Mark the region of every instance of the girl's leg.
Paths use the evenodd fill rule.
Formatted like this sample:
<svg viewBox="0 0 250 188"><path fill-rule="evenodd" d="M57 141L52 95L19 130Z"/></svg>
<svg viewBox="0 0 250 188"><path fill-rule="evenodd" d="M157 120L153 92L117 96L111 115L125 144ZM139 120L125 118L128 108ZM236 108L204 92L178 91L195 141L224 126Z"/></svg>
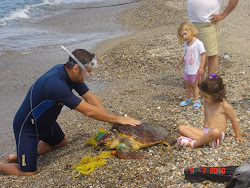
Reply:
<svg viewBox="0 0 250 188"><path fill-rule="evenodd" d="M178 132L182 135L191 138L191 139L196 140L193 145L195 147L201 146L205 144L209 145L209 142L211 142L217 139L221 140L222 138L222 131L218 129L217 128L213 129L206 134L204 134L203 130L195 127L190 126L186 126L182 125L178 127ZM187 145L189 148L191 145L190 141Z"/></svg>
<svg viewBox="0 0 250 188"><path fill-rule="evenodd" d="M198 140L199 139L203 136L204 136L204 133L202 129L190 126L182 125L178 127L178 132L182 135L186 137L188 137L194 140Z"/></svg>
<svg viewBox="0 0 250 188"><path fill-rule="evenodd" d="M206 144L208 145L210 141L211 142L217 139L221 140L222 138L222 131L216 128L215 129L211 129L211 131L210 131L199 139L196 140L196 142L194 142L194 147L196 147Z"/></svg>
<svg viewBox="0 0 250 188"><path fill-rule="evenodd" d="M199 92L198 83L199 79L198 81L197 77L194 83L191 83L191 87L193 91L194 99L194 101L199 100Z"/></svg>
<svg viewBox="0 0 250 188"><path fill-rule="evenodd" d="M186 82L186 98L189 99L191 98L191 82L187 81Z"/></svg>

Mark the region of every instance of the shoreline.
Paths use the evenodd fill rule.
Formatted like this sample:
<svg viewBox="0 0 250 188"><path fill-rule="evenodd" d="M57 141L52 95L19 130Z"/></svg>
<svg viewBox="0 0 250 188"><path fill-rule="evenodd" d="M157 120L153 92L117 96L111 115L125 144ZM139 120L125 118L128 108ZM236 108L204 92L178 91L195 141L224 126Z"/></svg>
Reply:
<svg viewBox="0 0 250 188"><path fill-rule="evenodd" d="M0 152L0 159L7 155L6 154L15 152L15 142L12 127L12 122L15 115L26 95L30 87L34 82L38 78L56 64L64 64L67 60L68 56L61 48L59 44L57 47L42 48L41 50L32 52L28 54L17 53L15 52L8 54L4 54L0 55L0 66L1 70L0 77L1 93L0 97L1 103L1 108L0 115L2 136L0 140L0 144L4 146L5 150ZM67 44L69 43L63 44L66 48L72 51L77 48L83 48L94 52L94 48L102 41L115 37L127 34L132 31L122 29L118 23L114 23L115 15L126 7L130 7L130 5L126 5L119 7L108 7L86 10L74 10L75 6L71 5L63 14L56 14L51 18L47 18L33 23L29 23L30 27L40 28L43 30L56 31L63 30L64 33L72 33L72 38L74 34L82 32L83 38L86 33L97 32L103 32L102 35L97 36L97 38L89 41L80 41L77 43ZM97 92L105 87L108 83L98 80L97 78L93 78L89 83L87 83L93 92ZM90 3L86 5L104 5L112 3L118 3L115 1L110 1L106 2L100 2ZM127 0L120 0L117 2L127 2ZM82 30L81 26L87 27ZM87 17L86 21L81 19ZM53 9L57 10L58 6ZM60 5L60 7L64 7L64 5ZM94 25L90 23L94 21Z"/></svg>
<svg viewBox="0 0 250 188"><path fill-rule="evenodd" d="M220 66L218 71L226 83L228 100L234 107L236 116L240 126L242 137L247 139L247 143L235 142L234 133L230 125L228 126L225 139L219 148L213 149L208 147L194 148L180 148L175 144L169 148L162 145L157 145L143 150L149 153L150 157L142 160L123 160L115 158L107 159L107 165L96 170L88 176L81 176L77 178L72 178L71 173L63 172L66 163L77 164L84 155L97 155L101 153L86 145L87 140L92 136L103 126L107 131L111 126L107 123L101 122L82 116L79 112L69 110L59 116L58 121L68 139L68 146L39 157L38 164L39 173L31 177L16 177L0 176L3 186L11 186L16 185L30 187L43 187L47 186L60 187L168 187L224 187L227 183L219 183L208 181L191 183L184 180L184 170L189 168L219 166L237 166L250 163L249 134L249 99L248 88L249 82L248 69L249 54L241 52L248 44L245 35L241 35L241 40L230 43L230 47L221 48L229 40L226 36L234 30L248 31L242 27L242 18L241 14L245 14L247 10L244 5L247 1L243 0L225 21L223 26L219 58ZM93 78L108 83L107 87L96 94L101 100L109 112L118 115L126 114L135 118L162 124L170 133L170 137L175 139L179 136L176 131L177 127L182 124L187 124L201 127L203 123L203 107L195 111L189 106L185 108L179 108L176 104L181 100L185 93L182 76L183 72L175 69L175 65L182 53L183 47L177 44L176 28L179 24L179 20L169 25L161 25L161 16L166 16L159 14L159 6L163 11L174 5L163 0L150 1L144 0L138 6L128 9L120 15L126 20L118 19L122 23L127 22L130 17L131 24L141 28L128 35L104 41L95 48L95 53L104 59L93 73ZM159 26L154 22L151 26L147 16L139 16L151 8L150 16L159 15ZM239 22L235 27L228 28L228 23ZM224 53L228 53L230 60L223 59ZM176 15L170 14L168 20L174 20ZM237 42L246 41L241 49ZM180 15L186 11L182 9L178 11ZM239 38L236 34L229 39Z"/></svg>

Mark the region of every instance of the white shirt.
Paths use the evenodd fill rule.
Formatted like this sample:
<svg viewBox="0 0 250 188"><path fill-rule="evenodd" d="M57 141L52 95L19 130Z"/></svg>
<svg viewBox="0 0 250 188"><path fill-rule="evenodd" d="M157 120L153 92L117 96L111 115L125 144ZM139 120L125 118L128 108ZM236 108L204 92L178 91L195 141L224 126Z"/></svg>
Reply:
<svg viewBox="0 0 250 188"><path fill-rule="evenodd" d="M206 52L203 43L198 39L196 39L191 45L187 45L187 42L185 42L184 47L184 56L185 68L185 72L189 75L193 75L197 74L198 71L201 63L201 54L205 52Z"/></svg>
<svg viewBox="0 0 250 188"><path fill-rule="evenodd" d="M212 14L219 14L220 9L222 4L222 0L187 0L187 11L189 19L192 22L210 22L209 19Z"/></svg>

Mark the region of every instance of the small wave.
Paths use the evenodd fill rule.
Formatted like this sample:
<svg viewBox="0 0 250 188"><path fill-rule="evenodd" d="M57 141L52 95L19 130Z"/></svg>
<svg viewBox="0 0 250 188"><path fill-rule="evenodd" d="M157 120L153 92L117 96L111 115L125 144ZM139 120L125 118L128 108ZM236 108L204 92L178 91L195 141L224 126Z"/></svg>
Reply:
<svg viewBox="0 0 250 188"><path fill-rule="evenodd" d="M56 4L60 4L60 0L43 0L42 3L35 4L29 5L25 5L24 8L20 8L16 9L15 10L10 12L9 15L6 16L1 19L0 20L0 25L6 25L8 21L19 19L25 19L29 18L30 9L33 8L45 5L47 4L52 5Z"/></svg>
<svg viewBox="0 0 250 188"><path fill-rule="evenodd" d="M0 20L1 25L5 25L7 21L8 21L20 18L29 18L28 14L29 12L30 7L31 6L27 5L25 7L21 9L17 9L14 11L10 12L10 14L1 19Z"/></svg>

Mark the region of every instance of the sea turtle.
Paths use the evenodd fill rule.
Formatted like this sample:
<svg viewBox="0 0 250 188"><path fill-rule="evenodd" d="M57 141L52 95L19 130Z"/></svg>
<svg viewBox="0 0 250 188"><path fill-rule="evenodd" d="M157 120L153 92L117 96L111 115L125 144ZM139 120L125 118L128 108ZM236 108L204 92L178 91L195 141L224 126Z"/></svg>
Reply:
<svg viewBox="0 0 250 188"><path fill-rule="evenodd" d="M112 149L116 149L116 155L120 158L145 158L145 154L138 152L132 150L137 150L151 146L160 143L167 145L173 144L173 140L169 138L169 132L162 126L158 124L145 121L141 121L141 125L137 126L124 125L118 124L114 124L111 129L97 140L97 148L103 148L107 150Z"/></svg>

